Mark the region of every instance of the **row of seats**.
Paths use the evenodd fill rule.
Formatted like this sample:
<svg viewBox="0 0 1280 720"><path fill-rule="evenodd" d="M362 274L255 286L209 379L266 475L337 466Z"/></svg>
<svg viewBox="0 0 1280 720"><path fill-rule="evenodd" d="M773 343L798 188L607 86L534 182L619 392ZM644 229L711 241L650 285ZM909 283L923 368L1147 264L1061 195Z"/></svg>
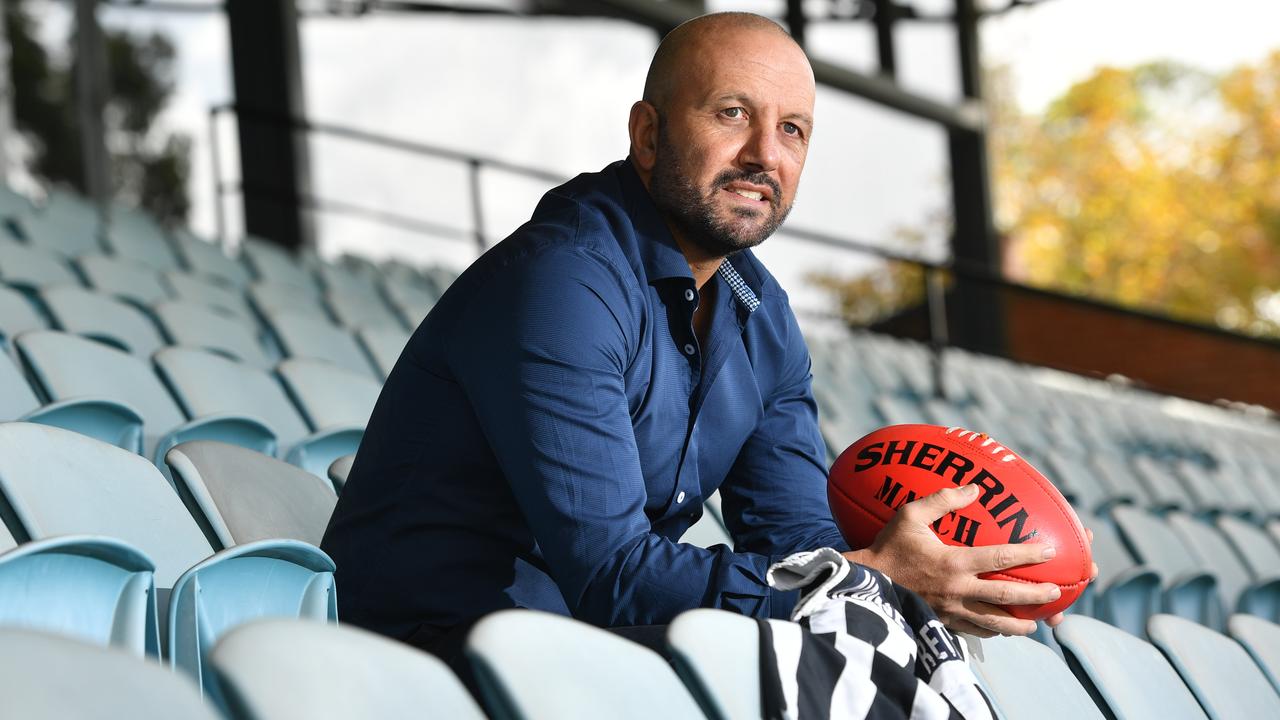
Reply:
<svg viewBox="0 0 1280 720"><path fill-rule="evenodd" d="M753 620L718 610L692 610L677 617L666 633L672 665L652 651L582 623L546 613L516 610L497 612L477 623L464 647L480 684L480 704L435 657L364 631L296 620L274 619L249 622L221 637L207 659L212 677L224 691L222 704L204 704L191 684L127 654L44 633L8 628L0 629L0 677L7 679L6 707L24 717L128 716L141 719L176 717L270 720L294 718L404 717L549 720L652 718L754 720L762 717L759 625ZM1166 720L1170 718L1260 718L1280 715L1280 626L1245 616L1233 616L1228 637L1174 616L1158 615L1150 621L1152 644L1091 618L1071 617L1055 631L1067 660L1026 638L969 639L975 673L999 718Z"/></svg>

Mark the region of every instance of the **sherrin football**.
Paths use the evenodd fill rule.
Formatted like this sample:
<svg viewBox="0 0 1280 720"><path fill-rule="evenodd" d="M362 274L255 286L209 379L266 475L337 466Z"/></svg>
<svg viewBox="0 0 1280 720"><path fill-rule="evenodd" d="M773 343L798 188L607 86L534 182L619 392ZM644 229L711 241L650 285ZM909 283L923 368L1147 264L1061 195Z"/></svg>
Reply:
<svg viewBox="0 0 1280 720"><path fill-rule="evenodd" d="M845 450L831 467L828 480L828 495L833 517L853 549L867 548L902 505L945 488L973 484L981 491L973 503L936 521L932 528L943 542L961 547L1033 542L1054 545L1057 555L1046 562L985 574L987 578L1059 585L1062 594L1057 601L1040 606L1007 606L1003 608L1018 618L1040 620L1065 609L1081 595L1089 581L1092 559L1085 532L1076 514L1053 484L1015 453L985 434L960 428L918 424L889 426L871 433Z"/></svg>

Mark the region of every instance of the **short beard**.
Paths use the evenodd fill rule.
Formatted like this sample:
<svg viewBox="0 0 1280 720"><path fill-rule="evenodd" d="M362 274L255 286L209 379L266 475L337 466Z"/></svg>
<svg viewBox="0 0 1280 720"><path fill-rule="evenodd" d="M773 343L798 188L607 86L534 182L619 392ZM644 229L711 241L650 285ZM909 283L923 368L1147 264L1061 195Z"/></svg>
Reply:
<svg viewBox="0 0 1280 720"><path fill-rule="evenodd" d="M719 174L703 194L685 172L677 152L670 142L664 119L660 117L655 164L651 175L649 191L657 207L686 239L714 257L727 257L737 252L757 246L774 233L785 220L791 209L791 203L784 205L780 185L768 174L729 169ZM764 222L756 226L749 225L748 221L758 216L760 211L734 207L733 212L742 222L724 221L717 217L714 199L722 187L737 180L770 187L772 191L769 213Z"/></svg>

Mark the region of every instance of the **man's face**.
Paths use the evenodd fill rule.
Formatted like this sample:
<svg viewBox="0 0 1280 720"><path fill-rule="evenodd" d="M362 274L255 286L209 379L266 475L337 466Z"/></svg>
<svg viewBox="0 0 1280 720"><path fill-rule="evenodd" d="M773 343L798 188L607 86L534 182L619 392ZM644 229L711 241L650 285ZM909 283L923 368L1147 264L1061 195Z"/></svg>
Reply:
<svg viewBox="0 0 1280 720"><path fill-rule="evenodd" d="M760 30L739 30L701 39L690 52L665 108L657 108L661 119L649 190L660 210L686 240L696 244L712 256L722 257L759 244L777 229L791 209L807 152L812 125L814 94L813 76L803 53L786 37Z"/></svg>

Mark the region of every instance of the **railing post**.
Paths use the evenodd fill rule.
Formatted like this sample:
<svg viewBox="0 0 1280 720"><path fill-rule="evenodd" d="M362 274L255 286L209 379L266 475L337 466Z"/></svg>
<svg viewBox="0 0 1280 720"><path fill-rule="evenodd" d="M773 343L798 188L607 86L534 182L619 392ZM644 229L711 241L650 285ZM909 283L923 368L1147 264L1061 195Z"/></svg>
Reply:
<svg viewBox="0 0 1280 720"><path fill-rule="evenodd" d="M216 237L219 245L225 252L228 242L223 203L223 192L217 122L218 116L222 109L216 106L209 109L209 144L211 156L211 171L213 178L212 188L216 229Z"/></svg>
<svg viewBox="0 0 1280 720"><path fill-rule="evenodd" d="M480 176L481 164L478 159L472 159L468 161L470 186L472 202L474 234L479 254L483 254L487 249L485 235Z"/></svg>
<svg viewBox="0 0 1280 720"><path fill-rule="evenodd" d="M935 397L939 399L946 399L943 352L949 341L948 335L947 314L943 270L937 267L925 266L926 300L930 325L931 365Z"/></svg>

